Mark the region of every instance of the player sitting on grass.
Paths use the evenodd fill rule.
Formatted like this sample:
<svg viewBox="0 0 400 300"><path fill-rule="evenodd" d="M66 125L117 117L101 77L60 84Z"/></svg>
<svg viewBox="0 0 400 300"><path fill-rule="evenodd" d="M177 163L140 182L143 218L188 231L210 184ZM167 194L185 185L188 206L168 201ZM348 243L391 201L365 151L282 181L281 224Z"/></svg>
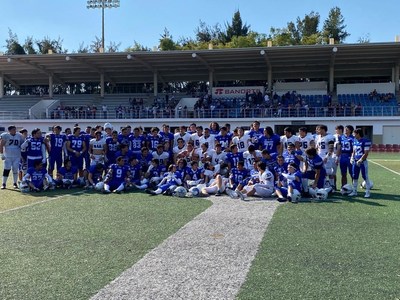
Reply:
<svg viewBox="0 0 400 300"><path fill-rule="evenodd" d="M43 190L46 190L50 188L54 188L54 184L52 179L48 173L41 160L37 160L33 162L33 165L35 165L27 170L27 174L23 177L22 184L27 185L28 185L31 191L39 192Z"/></svg>
<svg viewBox="0 0 400 300"><path fill-rule="evenodd" d="M108 172L104 181L104 193L121 193L125 188L129 175L129 168L128 166L124 164L124 159L122 156L118 156L116 160L116 164L112 164Z"/></svg>
<svg viewBox="0 0 400 300"><path fill-rule="evenodd" d="M182 185L182 182L181 173L176 170L177 169L176 165L170 165L168 168L168 172L166 172L163 176L163 178L157 186L156 190L152 190L148 189L147 192L153 195L157 195L163 193L166 195L172 195L173 190L178 186Z"/></svg>

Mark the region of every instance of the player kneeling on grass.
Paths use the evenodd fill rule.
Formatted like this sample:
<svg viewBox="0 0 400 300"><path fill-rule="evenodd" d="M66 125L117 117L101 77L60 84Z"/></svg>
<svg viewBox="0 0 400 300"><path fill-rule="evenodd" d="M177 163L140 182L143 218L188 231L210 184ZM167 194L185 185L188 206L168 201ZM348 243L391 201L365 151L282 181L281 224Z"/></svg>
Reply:
<svg viewBox="0 0 400 300"><path fill-rule="evenodd" d="M128 166L124 164L124 158L120 155L116 160L116 164L112 164L108 172L104 181L104 193L121 193L125 188L126 183L128 182L129 174L130 174Z"/></svg>
<svg viewBox="0 0 400 300"><path fill-rule="evenodd" d="M162 193L166 195L172 195L172 194L176 187L182 185L182 180L181 173L176 171L178 170L177 169L176 165L171 165L168 167L168 171L164 174L162 179L157 185L155 190L147 190L149 194L155 195L162 194Z"/></svg>
<svg viewBox="0 0 400 300"><path fill-rule="evenodd" d="M33 163L33 167L32 167L28 169L26 174L23 178L21 186L24 185L24 186L28 185L31 191L35 191L38 192L43 190L52 189L54 188L54 183L52 179L48 173L41 160L35 160Z"/></svg>
<svg viewBox="0 0 400 300"><path fill-rule="evenodd" d="M96 184L103 181L104 171L105 173L105 168L103 164L99 163L98 164L91 166L90 166L88 171L85 170L84 174L86 179L86 184L85 188L91 189L96 187Z"/></svg>
<svg viewBox="0 0 400 300"><path fill-rule="evenodd" d="M274 176L267 168L266 163L262 162L257 163L258 174L258 178L257 183L252 184L244 186L244 188L240 191L238 191L239 197L243 200L248 196L257 196L265 198L271 197L274 192Z"/></svg>
<svg viewBox="0 0 400 300"><path fill-rule="evenodd" d="M285 186L280 180L275 188L275 192L278 198L277 200L280 202L284 202L288 200L293 203L297 203L300 198L302 186L302 173L298 169L297 164L293 163L289 163L288 168L288 173L284 173L280 174L286 179L287 184Z"/></svg>
<svg viewBox="0 0 400 300"><path fill-rule="evenodd" d="M64 160L64 166L61 167L57 172L55 180L54 180L56 187L65 188L69 189L70 188L79 186L78 177L78 170L76 167L72 166L71 160L67 158L67 159Z"/></svg>

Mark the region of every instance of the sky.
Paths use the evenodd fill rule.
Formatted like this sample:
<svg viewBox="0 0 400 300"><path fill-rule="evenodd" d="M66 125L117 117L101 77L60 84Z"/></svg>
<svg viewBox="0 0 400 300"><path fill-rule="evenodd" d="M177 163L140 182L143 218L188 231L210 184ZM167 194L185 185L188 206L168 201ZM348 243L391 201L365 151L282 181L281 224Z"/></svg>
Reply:
<svg viewBox="0 0 400 300"><path fill-rule="evenodd" d="M181 37L190 37L195 38L195 31L201 20L211 27L218 23L224 28L225 23L230 23L235 12L239 9L243 22L250 26L251 30L268 35L271 27L280 28L286 27L287 23L303 17L313 11L320 14L320 30L331 9L336 6L340 8L346 24L346 31L351 34L344 43L357 43L358 39L368 37L371 42L393 42L396 35L400 35L400 19L398 15L400 4L399 0L300 0L168 0L120 0L120 8L105 9L105 42L106 46L112 42L120 45L119 52L133 45L135 41L142 45L151 49L159 44L159 40L166 27L176 42ZM6 40L9 36L9 29L17 36L21 45L27 37L31 37L35 40L41 40L46 37L55 40L62 40L63 49L68 49L68 53L76 52L80 45L89 46L96 37L101 38L101 9L86 9L87 0L0 0L1 15L0 20L0 52L5 52Z"/></svg>

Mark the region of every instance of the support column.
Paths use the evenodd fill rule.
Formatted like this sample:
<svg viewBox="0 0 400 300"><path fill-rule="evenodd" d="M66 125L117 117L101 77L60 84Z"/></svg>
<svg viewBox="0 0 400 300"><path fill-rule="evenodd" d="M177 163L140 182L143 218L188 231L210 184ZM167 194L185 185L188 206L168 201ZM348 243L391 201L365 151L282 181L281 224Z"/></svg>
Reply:
<svg viewBox="0 0 400 300"><path fill-rule="evenodd" d="M51 76L49 76L49 98L53 98L53 77Z"/></svg>
<svg viewBox="0 0 400 300"><path fill-rule="evenodd" d="M154 92L154 96L157 97L158 95L158 74L159 73L155 72L153 74L153 80Z"/></svg>
<svg viewBox="0 0 400 300"><path fill-rule="evenodd" d="M213 71L210 71L209 74L209 86L208 95L212 95L213 83L214 79L213 76Z"/></svg>
<svg viewBox="0 0 400 300"><path fill-rule="evenodd" d="M394 79L395 86L395 90L396 94L398 94L400 89L399 88L400 72L400 66L398 63L395 67L395 81Z"/></svg>
<svg viewBox="0 0 400 300"><path fill-rule="evenodd" d="M333 93L334 89L334 67L332 66L330 66L329 71L329 92L332 93Z"/></svg>
<svg viewBox="0 0 400 300"><path fill-rule="evenodd" d="M3 98L4 96L4 79L3 74L0 74L0 98Z"/></svg>
<svg viewBox="0 0 400 300"><path fill-rule="evenodd" d="M271 94L272 92L272 67L269 67L268 70L268 79L267 77L268 85L268 89Z"/></svg>
<svg viewBox="0 0 400 300"><path fill-rule="evenodd" d="M104 74L102 72L100 75L100 94L101 98L104 98L105 92Z"/></svg>

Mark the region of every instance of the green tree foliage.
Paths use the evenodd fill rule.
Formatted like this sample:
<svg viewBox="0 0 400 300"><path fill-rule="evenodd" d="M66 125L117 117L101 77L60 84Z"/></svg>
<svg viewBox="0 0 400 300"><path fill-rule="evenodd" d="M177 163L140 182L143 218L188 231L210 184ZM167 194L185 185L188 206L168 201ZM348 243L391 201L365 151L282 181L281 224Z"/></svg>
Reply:
<svg viewBox="0 0 400 300"><path fill-rule="evenodd" d="M53 40L48 37L44 37L42 40L38 40L37 39L36 44L38 48L38 53L41 54L48 54L50 49L53 53L66 53L67 51L62 49L62 39L58 38L57 40Z"/></svg>
<svg viewBox="0 0 400 300"><path fill-rule="evenodd" d="M239 10L237 10L234 14L231 24L227 23L226 24L226 29L225 33L222 34L223 39L222 41L226 43L230 42L234 36L238 37L243 36L247 36L249 32L250 28L250 26L246 24L243 24Z"/></svg>
<svg viewBox="0 0 400 300"><path fill-rule="evenodd" d="M159 41L159 49L162 51L178 50L179 49L179 45L173 41L173 37L172 36L169 32L167 28L164 28L164 32L161 36L161 37Z"/></svg>
<svg viewBox="0 0 400 300"><path fill-rule="evenodd" d="M23 47L27 54L37 54L37 51L35 49L35 44L33 40L33 37L27 37L23 46Z"/></svg>
<svg viewBox="0 0 400 300"><path fill-rule="evenodd" d="M151 51L151 49L142 45L136 41L134 41L133 45L130 47L126 49L125 48L125 52L143 51Z"/></svg>
<svg viewBox="0 0 400 300"><path fill-rule="evenodd" d="M329 39L332 38L335 40L335 43L343 43L346 38L351 35L345 30L346 26L344 23L344 18L341 13L340 7L335 7L330 10L327 20L325 20L322 31L322 38L325 43L329 43Z"/></svg>
<svg viewBox="0 0 400 300"><path fill-rule="evenodd" d="M303 19L297 18L296 23L292 22L288 22L286 28L277 28L271 27L270 32L269 39L271 39L274 45L284 46L291 45L320 44L322 41L318 28L320 20L320 15L312 11L310 14L306 15Z"/></svg>
<svg viewBox="0 0 400 300"><path fill-rule="evenodd" d="M10 38L6 39L6 49L7 47L6 54L9 55L17 55L26 54L24 49L19 42L18 39L17 35L12 32L10 28L9 30L9 37Z"/></svg>

